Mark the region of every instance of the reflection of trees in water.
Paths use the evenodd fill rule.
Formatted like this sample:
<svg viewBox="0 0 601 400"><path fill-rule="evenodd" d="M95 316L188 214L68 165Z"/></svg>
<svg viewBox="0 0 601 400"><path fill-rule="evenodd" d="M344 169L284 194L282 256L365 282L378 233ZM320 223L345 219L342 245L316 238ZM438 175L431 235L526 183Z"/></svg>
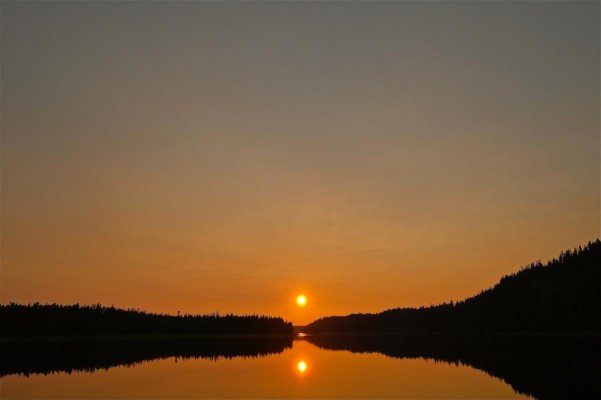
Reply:
<svg viewBox="0 0 601 400"><path fill-rule="evenodd" d="M325 335L305 336L306 340L322 349L335 350L347 350L360 353L374 352L397 358L420 358L466 365L479 369L508 383L516 392L544 399L560 398L601 399L601 336L578 337L554 336L479 335L408 335Z"/></svg>
<svg viewBox="0 0 601 400"><path fill-rule="evenodd" d="M292 346L292 337L282 336L260 337L251 337L178 338L147 338L104 340L44 341L36 342L4 342L0 344L0 376L12 374L25 374L62 372L86 371L91 372L97 369L104 369L124 365L129 366L149 360L174 357L181 358L199 358L212 359L240 357L259 357L279 353Z"/></svg>
<svg viewBox="0 0 601 400"><path fill-rule="evenodd" d="M601 399L600 361L601 357L601 336L576 337L487 335L310 335L303 338L318 347L329 350L347 350L359 353L374 352L397 358L420 358L466 365L479 369L510 384L515 391L544 399L560 398ZM127 338L116 340L104 340L92 339L72 341L0 342L0 375L21 374L85 371L91 372L98 369L107 369L117 366L129 366L153 359L180 358L197 358L212 359L240 357L260 357L279 353L292 346L292 337L268 337L158 338Z"/></svg>

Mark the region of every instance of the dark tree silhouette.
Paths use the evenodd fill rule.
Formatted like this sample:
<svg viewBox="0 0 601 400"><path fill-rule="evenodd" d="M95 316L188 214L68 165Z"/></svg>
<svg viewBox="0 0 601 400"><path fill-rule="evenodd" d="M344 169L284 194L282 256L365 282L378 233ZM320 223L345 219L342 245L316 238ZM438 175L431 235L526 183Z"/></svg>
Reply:
<svg viewBox="0 0 601 400"><path fill-rule="evenodd" d="M0 336L35 336L58 335L139 335L158 334L179 335L183 334L202 335L231 334L292 334L292 324L280 318L254 315L239 316L233 315L169 315L148 313L131 309L126 310L98 305L89 306L48 304L42 305L38 303L26 305L12 303L8 305L0 305Z"/></svg>
<svg viewBox="0 0 601 400"><path fill-rule="evenodd" d="M304 332L315 333L405 332L459 332L544 331L584 331L601 332L601 241L598 239L582 248L562 252L559 257L544 265L539 261L523 268L518 272L504 277L493 287L460 302L452 302L428 307L391 309L378 314L356 314L321 318L308 325Z"/></svg>

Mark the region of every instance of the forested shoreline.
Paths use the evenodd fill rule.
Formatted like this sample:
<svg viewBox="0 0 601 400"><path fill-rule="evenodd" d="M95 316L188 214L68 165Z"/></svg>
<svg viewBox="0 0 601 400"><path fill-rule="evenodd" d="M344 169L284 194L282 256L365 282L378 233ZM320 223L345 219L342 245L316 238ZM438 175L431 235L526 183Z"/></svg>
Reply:
<svg viewBox="0 0 601 400"><path fill-rule="evenodd" d="M41 304L37 303L27 305L11 303L7 305L0 305L0 336L19 337L24 336L89 335L225 335L248 334L281 334L292 335L292 324L281 319L283 318L258 315L222 315L218 314L200 315L185 314L181 315L155 314L133 309L122 309L97 305L78 305Z"/></svg>
<svg viewBox="0 0 601 400"><path fill-rule="evenodd" d="M396 308L376 314L355 314L320 318L304 328L306 333L399 333L422 332L561 332L601 332L601 241L597 239L582 247L565 251L545 264L539 261L524 267L518 272L505 276L493 287L462 301L417 308Z"/></svg>
<svg viewBox="0 0 601 400"><path fill-rule="evenodd" d="M459 333L470 332L601 332L601 241L597 239L582 247L565 251L545 264L538 261L502 278L496 285L462 301L417 308L397 308L374 314L355 314L320 318L302 329L306 333L400 333L441 332ZM256 315L194 315L190 314L178 315L156 314L133 309L121 309L99 305L19 304L0 305L0 337L119 335L205 335L294 334L292 324L279 317Z"/></svg>

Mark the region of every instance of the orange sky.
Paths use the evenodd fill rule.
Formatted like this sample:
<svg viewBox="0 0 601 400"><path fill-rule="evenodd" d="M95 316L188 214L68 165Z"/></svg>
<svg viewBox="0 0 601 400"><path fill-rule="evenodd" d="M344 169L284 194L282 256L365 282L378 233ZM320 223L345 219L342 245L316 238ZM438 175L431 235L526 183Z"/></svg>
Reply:
<svg viewBox="0 0 601 400"><path fill-rule="evenodd" d="M155 311L262 313L282 316L300 325L320 316L435 303L472 295L520 266L598 237L600 220L599 57L599 3L517 3L227 3L60 3L2 2L2 149L2 237L1 302L99 303ZM293 300L302 291L310 302L301 310Z"/></svg>

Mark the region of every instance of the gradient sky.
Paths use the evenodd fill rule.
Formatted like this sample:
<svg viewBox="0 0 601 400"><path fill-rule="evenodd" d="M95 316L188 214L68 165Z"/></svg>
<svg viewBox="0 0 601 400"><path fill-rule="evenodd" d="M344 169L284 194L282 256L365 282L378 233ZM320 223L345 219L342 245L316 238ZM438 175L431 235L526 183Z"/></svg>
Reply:
<svg viewBox="0 0 601 400"><path fill-rule="evenodd" d="M302 325L320 316L435 303L472 295L521 266L600 236L600 2L244 2L1 2L1 24L2 302L99 303L162 312L222 312L275 314ZM302 311L293 302L298 292L306 293L310 302Z"/></svg>

